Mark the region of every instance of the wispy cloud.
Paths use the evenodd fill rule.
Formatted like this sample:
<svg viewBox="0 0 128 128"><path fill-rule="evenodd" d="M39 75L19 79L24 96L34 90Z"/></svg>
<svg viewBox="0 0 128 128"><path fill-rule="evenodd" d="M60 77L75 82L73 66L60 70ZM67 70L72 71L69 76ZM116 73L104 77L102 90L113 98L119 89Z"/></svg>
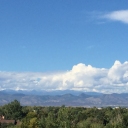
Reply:
<svg viewBox="0 0 128 128"><path fill-rule="evenodd" d="M63 72L55 73L43 73L23 72L0 72L0 89L12 89L16 90L23 89L50 90L61 90L70 89L75 90L94 91L108 93L118 92L119 93L124 92L128 92L128 61L121 63L119 61L115 61L114 65L109 69L92 67L91 65L86 65L81 63L73 66L71 70Z"/></svg>
<svg viewBox="0 0 128 128"><path fill-rule="evenodd" d="M106 18L111 20L120 21L124 23L128 24L128 10L119 10L117 11L113 11L108 13L103 16L103 18Z"/></svg>

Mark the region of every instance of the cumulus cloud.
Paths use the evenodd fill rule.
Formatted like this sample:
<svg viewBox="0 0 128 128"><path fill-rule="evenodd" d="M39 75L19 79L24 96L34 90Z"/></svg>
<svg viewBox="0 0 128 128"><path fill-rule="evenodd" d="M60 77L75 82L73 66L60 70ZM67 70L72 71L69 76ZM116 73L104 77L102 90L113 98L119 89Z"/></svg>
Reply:
<svg viewBox="0 0 128 128"><path fill-rule="evenodd" d="M63 72L51 73L44 73L24 72L0 72L0 88L1 90L5 89L9 89L20 90L18 89L27 90L33 89L38 90L64 90L68 89L73 90L92 91L98 92L109 93L115 93L113 92L119 93L124 92L128 92L128 61L122 63L119 61L115 61L115 62L111 68L109 69L92 67L91 65L86 65L82 63L73 66L71 70Z"/></svg>
<svg viewBox="0 0 128 128"><path fill-rule="evenodd" d="M128 10L118 10L120 11L115 11L105 14L103 17L111 20L120 21L124 23L127 23L128 25Z"/></svg>

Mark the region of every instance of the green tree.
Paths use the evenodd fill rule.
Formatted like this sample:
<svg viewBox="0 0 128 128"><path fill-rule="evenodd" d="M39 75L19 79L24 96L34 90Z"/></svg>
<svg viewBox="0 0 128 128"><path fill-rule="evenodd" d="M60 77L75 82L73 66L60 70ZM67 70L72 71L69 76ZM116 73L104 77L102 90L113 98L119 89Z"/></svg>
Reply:
<svg viewBox="0 0 128 128"><path fill-rule="evenodd" d="M40 119L38 121L38 127L41 128L45 128L46 124L46 120L44 115L42 115Z"/></svg>
<svg viewBox="0 0 128 128"><path fill-rule="evenodd" d="M16 100L12 101L12 102L8 104L3 106L3 111L5 112L3 112L5 116L6 119L14 119L18 120L16 119L21 119L23 115L22 108L22 106L21 106L19 101Z"/></svg>
<svg viewBox="0 0 128 128"><path fill-rule="evenodd" d="M67 107L61 107L58 112L58 120L57 118L58 126L60 128L71 128L71 116L70 109Z"/></svg>
<svg viewBox="0 0 128 128"><path fill-rule="evenodd" d="M46 128L57 128L57 126L55 116L53 112L49 112L48 115L48 117L46 119Z"/></svg>

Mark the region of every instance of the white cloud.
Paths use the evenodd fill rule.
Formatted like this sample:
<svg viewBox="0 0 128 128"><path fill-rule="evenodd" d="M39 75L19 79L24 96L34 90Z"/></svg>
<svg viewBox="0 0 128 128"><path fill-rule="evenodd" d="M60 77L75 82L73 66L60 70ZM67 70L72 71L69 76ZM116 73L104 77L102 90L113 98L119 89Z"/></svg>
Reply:
<svg viewBox="0 0 128 128"><path fill-rule="evenodd" d="M0 72L0 89L12 89L16 90L21 89L27 89L46 90L61 90L70 89L75 90L94 91L107 93L111 93L115 92L119 93L124 92L128 92L128 61L122 63L118 61L115 61L114 65L109 69L92 67L91 65L86 65L81 63L73 66L71 70L63 72L57 73L44 73L24 72Z"/></svg>
<svg viewBox="0 0 128 128"><path fill-rule="evenodd" d="M103 17L111 20L120 21L124 23L127 23L128 25L128 10L118 10L120 11L115 11L105 14Z"/></svg>

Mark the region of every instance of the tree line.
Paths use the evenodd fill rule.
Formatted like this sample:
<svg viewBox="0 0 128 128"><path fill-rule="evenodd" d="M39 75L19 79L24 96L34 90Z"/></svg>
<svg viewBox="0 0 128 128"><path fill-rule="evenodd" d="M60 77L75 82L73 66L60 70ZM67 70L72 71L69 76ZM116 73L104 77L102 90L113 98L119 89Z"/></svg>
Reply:
<svg viewBox="0 0 128 128"><path fill-rule="evenodd" d="M0 124L0 128L128 128L128 109L126 108L120 108L122 107L117 108L107 107L99 109L95 107L91 108L79 107L66 107L63 105L60 107L48 106L50 107L38 106L21 106L19 101L15 100L10 103L6 105L0 106L0 114L1 116L4 115L4 118L8 120L15 120L21 122L17 125L13 124Z"/></svg>

